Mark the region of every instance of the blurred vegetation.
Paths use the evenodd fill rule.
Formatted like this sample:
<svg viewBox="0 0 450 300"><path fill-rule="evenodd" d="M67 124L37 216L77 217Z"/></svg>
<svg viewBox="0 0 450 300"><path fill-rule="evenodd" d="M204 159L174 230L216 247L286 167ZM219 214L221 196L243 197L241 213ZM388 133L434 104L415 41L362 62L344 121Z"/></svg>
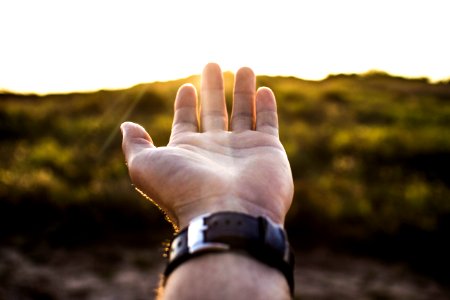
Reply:
<svg viewBox="0 0 450 300"><path fill-rule="evenodd" d="M291 77L258 77L258 85L270 86L277 96L282 140L291 162L296 188L294 204L288 216L287 224L292 238L302 244L339 243L343 241L357 241L356 245L379 249L381 240L387 253L407 246L415 256L421 254L423 243L433 243L434 250L443 255L449 249L443 241L448 234L450 214L450 179L448 172L450 165L450 83L444 82L431 84L425 79L406 79L375 71L360 75L333 75L322 81L306 81ZM125 90L40 96L0 93L0 134L1 138L0 187L0 232L3 239L21 239L79 241L106 235L116 236L134 233L157 234L170 232L161 213L136 193L131 186L122 154L119 127L122 121L129 120L140 123L149 131L156 145L166 145L169 136L173 110L173 100L179 86L187 81L198 85L198 76L172 82L143 84ZM226 73L227 95L231 101L232 74Z"/></svg>

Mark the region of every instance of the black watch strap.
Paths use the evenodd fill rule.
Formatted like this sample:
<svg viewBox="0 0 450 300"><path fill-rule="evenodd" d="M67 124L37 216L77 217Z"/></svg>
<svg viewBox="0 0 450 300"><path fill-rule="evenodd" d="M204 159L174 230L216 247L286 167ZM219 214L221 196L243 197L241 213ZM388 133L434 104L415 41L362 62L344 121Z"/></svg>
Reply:
<svg viewBox="0 0 450 300"><path fill-rule="evenodd" d="M178 233L172 241L168 255L169 261L164 274L166 279L172 271L185 261L193 257L206 253L222 251L236 251L244 253L282 272L286 278L292 295L294 290L293 270L294 266L294 256L285 231L280 225L276 224L265 217L256 217L241 213L233 212L221 212L219 213L209 214L198 217L191 221L188 227Z"/></svg>

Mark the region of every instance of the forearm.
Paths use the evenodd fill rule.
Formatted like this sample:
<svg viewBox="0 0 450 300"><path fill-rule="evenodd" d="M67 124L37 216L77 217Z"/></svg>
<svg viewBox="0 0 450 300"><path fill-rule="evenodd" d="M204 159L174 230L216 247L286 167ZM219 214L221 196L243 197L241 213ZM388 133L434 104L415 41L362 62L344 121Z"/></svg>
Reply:
<svg viewBox="0 0 450 300"><path fill-rule="evenodd" d="M290 299L289 287L285 278L281 272L254 259L245 255L233 252L205 254L190 260L181 265L171 274L162 290L158 299L170 300L175 299L185 300L186 299L231 299L235 300L244 299Z"/></svg>

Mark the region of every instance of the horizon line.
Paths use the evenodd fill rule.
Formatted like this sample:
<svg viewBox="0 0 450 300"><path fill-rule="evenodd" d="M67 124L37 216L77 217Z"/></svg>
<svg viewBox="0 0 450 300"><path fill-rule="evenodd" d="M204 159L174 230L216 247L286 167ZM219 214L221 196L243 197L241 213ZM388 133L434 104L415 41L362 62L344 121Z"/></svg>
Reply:
<svg viewBox="0 0 450 300"><path fill-rule="evenodd" d="M104 91L111 91L111 92L131 89L138 86L159 83L166 83L186 80L192 77L200 77L202 74L193 74L191 75L169 79L158 79L146 82L139 82L134 84L114 87L110 86L106 86L93 89L74 89L65 91L51 90L47 92L28 91L26 90L21 91L0 87L0 95L11 94L9 95L28 96L35 96L42 97L56 95L83 94L89 94ZM450 76L434 79L429 76L411 76L391 73L380 69L370 69L363 72L350 72L330 73L320 78L308 78L290 74L256 74L256 77L272 77L293 78L304 81L320 82L328 79L332 77L343 76L359 76L363 77L373 75L384 75L393 78L401 78L407 80L424 80L430 84L446 84L450 83ZM229 70L224 70L222 74L230 74L234 75L236 72Z"/></svg>

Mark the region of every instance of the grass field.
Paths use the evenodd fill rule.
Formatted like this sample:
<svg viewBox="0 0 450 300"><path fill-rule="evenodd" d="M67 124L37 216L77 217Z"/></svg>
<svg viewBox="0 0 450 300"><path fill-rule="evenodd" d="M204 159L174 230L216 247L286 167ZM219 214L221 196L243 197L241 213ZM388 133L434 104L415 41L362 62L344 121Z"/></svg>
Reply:
<svg viewBox="0 0 450 300"><path fill-rule="evenodd" d="M430 83L425 79L406 79L379 72L371 72L363 75L335 75L321 81L307 81L290 77L258 77L258 84L271 87L277 96L280 119L281 139L289 157L295 181L295 198L286 224L293 243L302 249L327 247L351 253L361 253L388 260L404 261L428 276L448 282L450 265L445 259L450 250L447 240L450 229L450 82ZM139 243L143 235L154 243L170 237L170 229L160 212L136 193L130 184L121 151L120 123L126 120L135 121L147 128L157 146L168 142L173 110L173 101L178 87L184 82L199 83L198 76L170 82L143 84L124 90L40 96L0 93L0 227L0 238L3 243L25 248L37 245L74 246L89 244L93 241L122 239L128 243ZM228 100L231 100L233 74L225 73Z"/></svg>

